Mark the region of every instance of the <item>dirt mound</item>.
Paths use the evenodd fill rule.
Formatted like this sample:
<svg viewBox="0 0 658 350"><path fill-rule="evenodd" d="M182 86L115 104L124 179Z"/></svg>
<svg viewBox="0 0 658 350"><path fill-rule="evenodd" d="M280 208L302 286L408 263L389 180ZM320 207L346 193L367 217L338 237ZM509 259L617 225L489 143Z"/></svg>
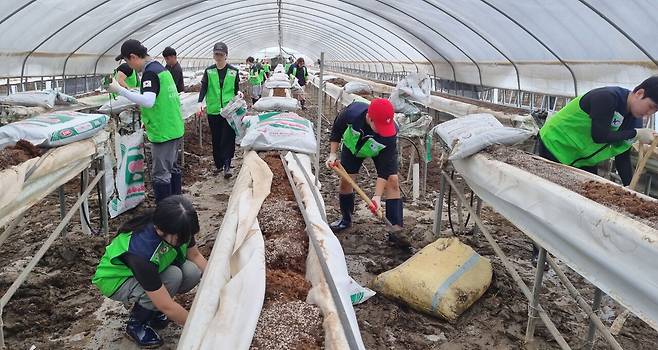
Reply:
<svg viewBox="0 0 658 350"><path fill-rule="evenodd" d="M17 142L15 146L6 147L0 151L0 171L22 163L32 158L39 157L42 153L40 149L28 141L22 139Z"/></svg>
<svg viewBox="0 0 658 350"><path fill-rule="evenodd" d="M345 79L341 78L334 78L326 80L329 83L331 83L338 86L343 87L348 83Z"/></svg>
<svg viewBox="0 0 658 350"><path fill-rule="evenodd" d="M619 187L608 184L595 181L589 181L582 185L581 193L586 197L599 203L614 206L622 207L628 212L642 218L658 218L658 202L653 201L649 201Z"/></svg>

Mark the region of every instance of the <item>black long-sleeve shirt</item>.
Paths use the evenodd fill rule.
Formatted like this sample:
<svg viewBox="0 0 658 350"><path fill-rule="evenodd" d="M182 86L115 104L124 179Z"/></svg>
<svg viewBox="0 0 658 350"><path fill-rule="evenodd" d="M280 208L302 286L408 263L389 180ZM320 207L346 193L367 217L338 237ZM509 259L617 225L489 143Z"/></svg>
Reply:
<svg viewBox="0 0 658 350"><path fill-rule="evenodd" d="M173 66L166 65L166 69L169 70L172 75L172 76L177 88L177 90L179 93L184 91L184 80L182 68L178 62Z"/></svg>
<svg viewBox="0 0 658 350"><path fill-rule="evenodd" d="M212 65L207 68L204 72L201 83L201 88L200 90L198 102L202 102L207 94L208 86L208 75L207 70L216 68L216 65ZM238 69L228 64L223 68L218 70L219 83L220 89L223 87L224 80L229 68L236 70ZM235 83L235 89L236 95L240 89L239 85L240 81L239 77L236 76Z"/></svg>
<svg viewBox="0 0 658 350"><path fill-rule="evenodd" d="M627 99L630 91L624 88L611 86L592 90L584 95L581 99L579 104L582 110L588 114L592 120L591 135L594 142L603 144L606 143L612 143L632 139L636 137L637 133L635 129L642 127L641 119L633 117L627 106ZM629 148L629 150L615 157L615 166L623 184L628 185L632 178L633 173ZM619 113L624 118L617 131L613 131L610 127L612 124L615 113Z"/></svg>

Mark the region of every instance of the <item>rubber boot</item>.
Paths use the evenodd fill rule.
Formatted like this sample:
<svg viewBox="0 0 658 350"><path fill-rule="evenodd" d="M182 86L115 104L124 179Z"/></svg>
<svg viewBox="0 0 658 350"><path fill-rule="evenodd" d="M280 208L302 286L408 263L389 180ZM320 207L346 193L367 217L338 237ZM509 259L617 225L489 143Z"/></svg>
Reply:
<svg viewBox="0 0 658 350"><path fill-rule="evenodd" d="M230 159L227 161L225 161L223 169L223 175L225 179L230 179L233 175L233 173L231 169L231 161Z"/></svg>
<svg viewBox="0 0 658 350"><path fill-rule="evenodd" d="M145 348L156 348L162 345L163 341L157 332L150 326L147 323L153 316L155 312L147 309L136 303L135 304L129 316L126 326L126 335L140 347Z"/></svg>
<svg viewBox="0 0 658 350"><path fill-rule="evenodd" d="M351 227L352 221L352 215L354 211L355 193L349 194L339 194L339 201L341 214L342 218L330 224L332 231L336 233L344 230Z"/></svg>
<svg viewBox="0 0 658 350"><path fill-rule="evenodd" d="M155 199L156 204L157 203L164 199L172 194L172 187L171 183L167 182L158 181L154 181L153 183L153 187Z"/></svg>
<svg viewBox="0 0 658 350"><path fill-rule="evenodd" d="M300 102L301 106L301 109L303 110L307 109L305 107L305 100L301 100Z"/></svg>
<svg viewBox="0 0 658 350"><path fill-rule="evenodd" d="M170 182L171 186L171 194L175 195L179 195L182 194L182 173L178 172L176 173L172 173Z"/></svg>
<svg viewBox="0 0 658 350"><path fill-rule="evenodd" d="M147 323L150 327L156 330L161 330L166 328L170 322L170 321L167 316L163 313L159 311L154 311L152 317Z"/></svg>
<svg viewBox="0 0 658 350"><path fill-rule="evenodd" d="M386 199L386 217L393 226L390 230L388 237L389 241L401 248L409 248L411 245L409 238L404 232L403 228L403 203L402 199L399 198L395 199Z"/></svg>

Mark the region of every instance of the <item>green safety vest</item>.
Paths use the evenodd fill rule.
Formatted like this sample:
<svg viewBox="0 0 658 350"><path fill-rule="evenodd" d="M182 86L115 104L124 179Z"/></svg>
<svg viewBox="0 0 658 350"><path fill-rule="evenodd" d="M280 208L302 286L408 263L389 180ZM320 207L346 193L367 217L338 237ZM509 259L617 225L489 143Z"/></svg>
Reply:
<svg viewBox="0 0 658 350"><path fill-rule="evenodd" d="M263 69L258 70L255 74L250 67L249 74L249 78L248 80L251 85L261 85L264 80L264 73Z"/></svg>
<svg viewBox="0 0 658 350"><path fill-rule="evenodd" d="M359 158L371 158L377 156L386 146L378 142L372 137L368 137L365 143L358 149L357 148L358 143L362 137L362 133L353 129L352 125L349 124L342 137L343 145L354 155Z"/></svg>
<svg viewBox="0 0 658 350"><path fill-rule="evenodd" d="M546 122L540 130L540 136L543 143L546 147L561 163L577 167L593 166L627 151L632 147L633 140L625 140L610 144L595 143L591 135L591 128L592 124L591 117L581 109L579 103L583 96L579 96L570 102L558 112L550 118ZM611 131L617 131L625 118L616 111L610 127Z"/></svg>
<svg viewBox="0 0 658 350"><path fill-rule="evenodd" d="M263 70L265 73L269 73L270 71L270 65L268 64L264 64L263 66Z"/></svg>
<svg viewBox="0 0 658 350"><path fill-rule="evenodd" d="M156 98L155 104L150 108L141 107L141 119L145 127L147 136L149 141L155 143L161 143L180 138L184 133L184 123L180 107L180 101L178 92L175 83L171 74L167 69L158 74L160 86L160 90Z"/></svg>
<svg viewBox="0 0 658 350"><path fill-rule="evenodd" d="M292 73L290 77L292 78L296 78L297 68L298 67L294 67ZM307 67L303 67L304 71L304 74L305 80L308 76L308 72L306 68Z"/></svg>
<svg viewBox="0 0 658 350"><path fill-rule="evenodd" d="M139 79L136 71L133 69L131 74L129 76L128 75L124 81L127 87L130 88L135 88L139 87ZM110 93L112 99L116 99L118 95L116 94ZM114 78L117 79L118 72L116 70L115 73Z"/></svg>
<svg viewBox="0 0 658 350"><path fill-rule="evenodd" d="M121 233L116 237L112 241L106 248L104 255L102 256L92 279L92 283L98 287L102 294L108 297L112 296L121 286L124 282L133 276L133 271L118 258L128 251L129 246L132 235L132 231L127 233ZM181 263L187 259L188 243L186 243L177 248L169 245L166 241L162 240L151 257L150 262L156 265L158 273L161 273L172 264L177 261Z"/></svg>
<svg viewBox="0 0 658 350"><path fill-rule="evenodd" d="M235 90L235 82L238 77L238 71L229 66L222 85L219 84L219 71L215 66L211 69L207 70L208 78L208 90L206 96L207 111L208 115L219 115L221 109L225 107L237 93Z"/></svg>
<svg viewBox="0 0 658 350"><path fill-rule="evenodd" d="M284 66L284 69L287 75L287 73L291 65L290 63L286 63Z"/></svg>

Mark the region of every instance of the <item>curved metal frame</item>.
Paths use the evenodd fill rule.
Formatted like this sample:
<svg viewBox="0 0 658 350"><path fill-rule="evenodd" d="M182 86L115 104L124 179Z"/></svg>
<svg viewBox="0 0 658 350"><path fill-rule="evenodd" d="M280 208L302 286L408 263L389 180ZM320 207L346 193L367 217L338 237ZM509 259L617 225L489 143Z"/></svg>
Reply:
<svg viewBox="0 0 658 350"><path fill-rule="evenodd" d="M394 22L387 18L373 12L361 6L350 3L343 0L337 0L343 3L349 4L351 6L361 9L361 10L372 14L387 21L400 28L408 34L415 38L422 43L428 47L438 55L444 59L450 66L453 72L453 77L456 85L457 84L456 75L456 71L453 63L449 60L441 53L422 39L417 36L411 32L401 25ZM417 50L428 62L431 66L433 71L433 76L437 78L436 69L434 64L425 54L418 50Z"/></svg>
<svg viewBox="0 0 658 350"><path fill-rule="evenodd" d="M592 6L584 0L578 0L592 11L598 15L614 28L620 33L625 36L627 40L628 40L632 43L658 67L658 61L646 50L637 42L629 35L615 23L606 16L601 12Z"/></svg>
<svg viewBox="0 0 658 350"><path fill-rule="evenodd" d="M138 29L132 31L127 35L120 39L99 55L95 62L94 67L94 75L96 75L98 64L101 58L115 46L124 41L132 35L138 30L144 27L149 25L154 22L170 15L177 12L206 1L207 0L195 0L191 2L163 14L158 17L151 20L145 23L142 23Z"/></svg>
<svg viewBox="0 0 658 350"><path fill-rule="evenodd" d="M486 0L479 0L489 6L515 24L536 40L540 44L565 66L566 69L568 70L572 77L574 85L574 92L575 96L578 96L578 85L576 77L574 72L570 66L559 56L547 45L542 41L531 31L521 24L515 19L506 13L490 3Z"/></svg>
<svg viewBox="0 0 658 350"><path fill-rule="evenodd" d="M312 29L313 32L316 39L331 41L335 47L343 50L345 54L350 53L356 60L364 60L350 51L356 48L347 43L337 41L330 36L324 36L323 32ZM216 41L219 36L225 36L227 33L213 34L212 33L200 40L205 40L203 45L200 43L195 43L193 51L188 51L192 57L200 52L200 50L207 50L202 47L207 47L206 43ZM244 26L240 27L240 31L249 30L262 27L265 22L259 22L251 26ZM231 37L229 39L249 37L249 33L242 33ZM270 33L275 34L268 28L263 28L262 33ZM300 29L309 30L309 27L300 24ZM274 22L266 22L268 24L277 24ZM345 50L345 48L349 48L350 50ZM237 42L241 43L243 42L239 41ZM240 47L245 45L239 45ZM340 50L336 52L341 52Z"/></svg>
<svg viewBox="0 0 658 350"><path fill-rule="evenodd" d="M478 36L493 48L499 53L506 59L510 62L514 69L516 74L518 91L521 91L520 79L520 75L519 70L515 62L510 58L500 49L482 34L476 30L471 26L467 24L460 18L444 9L437 5L428 1L429 0L424 0L424 2L447 15L455 20L471 31Z"/></svg>
<svg viewBox="0 0 658 350"><path fill-rule="evenodd" d="M37 1L38 0L31 0L18 8L8 15L1 20L0 21L0 25L1 25L7 20L12 17L19 12L26 8L30 5Z"/></svg>
<svg viewBox="0 0 658 350"><path fill-rule="evenodd" d="M200 46L205 46L210 41L209 38L216 40L220 36L230 36L232 33L223 33L215 35L212 33L197 41L180 51L184 52L190 49L189 54L193 56L198 52ZM344 44L353 51L358 52L357 46L353 46L352 43L355 45L360 43L371 48L368 44L351 36L351 35L341 31L337 31L341 34L337 35L341 37L346 41L343 43L334 40L333 42ZM304 30L316 30L313 26L315 23L305 20L297 19L296 22L291 21L286 23L299 24L305 24L301 26ZM368 55L363 55L362 57L373 62L377 61L382 62L371 54L369 58ZM240 31L246 30L244 27L239 27ZM356 57L360 56L353 52ZM355 41L346 40L350 38ZM258 23L262 25L263 21Z"/></svg>
<svg viewBox="0 0 658 350"><path fill-rule="evenodd" d="M391 8L392 8L415 20L417 22L421 24L442 38L453 46L469 59L475 66L478 72L479 84L482 88L483 85L482 80L482 73L479 64L467 53L458 45L457 45L451 40L422 21L404 11L397 8L392 5L385 3L380 0L375 0L380 3L385 4Z"/></svg>
<svg viewBox="0 0 658 350"><path fill-rule="evenodd" d="M40 47L64 29L86 15L100 7L110 2L110 0L102 0L101 2L88 9L72 19L52 33L31 50L29 52L24 58L22 63L20 81L24 92L25 90L25 86L23 82L26 64L30 56Z"/></svg>
<svg viewBox="0 0 658 350"><path fill-rule="evenodd" d="M95 38L99 35L103 33L111 27L115 25L126 17L122 17L112 22L106 26L88 39L86 40L74 50L69 53L66 58L64 62L62 74L63 78L66 76L66 69L68 62L73 55L85 45ZM159 2L164 0L156 0L152 2L136 9L133 13L138 12ZM64 82L67 80L64 78Z"/></svg>

